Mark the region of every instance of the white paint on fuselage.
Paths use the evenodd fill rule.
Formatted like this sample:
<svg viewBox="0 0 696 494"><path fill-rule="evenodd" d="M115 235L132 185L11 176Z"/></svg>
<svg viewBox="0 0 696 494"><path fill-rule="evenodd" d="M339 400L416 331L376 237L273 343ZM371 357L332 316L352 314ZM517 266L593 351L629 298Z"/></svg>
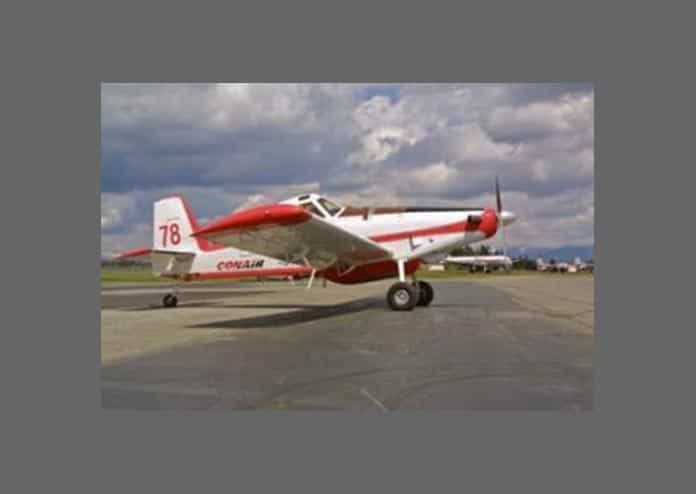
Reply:
<svg viewBox="0 0 696 494"><path fill-rule="evenodd" d="M191 271L195 273L225 272L232 273L236 271L243 271L254 270L261 271L270 269L293 268L302 268L303 266L292 264L273 258L234 248L225 248L220 250L208 251L198 251L193 261Z"/></svg>
<svg viewBox="0 0 696 494"><path fill-rule="evenodd" d="M372 215L365 219L361 216L354 216L330 218L325 219L353 232L368 237L435 227L465 221L469 214L478 214L482 212L444 211L442 212L407 212L391 214L378 214Z"/></svg>
<svg viewBox="0 0 696 494"><path fill-rule="evenodd" d="M470 214L481 214L482 211L442 211L440 212L407 212L391 214L378 214L370 216L366 219L362 216L355 216L331 218L324 219L334 223L343 228L366 237L376 237L382 235L421 230L448 225L465 221ZM432 254L441 251L450 251L458 247L485 239L481 232L460 232L430 235L414 235L413 237L378 243L393 251L396 258L412 258Z"/></svg>
<svg viewBox="0 0 696 494"><path fill-rule="evenodd" d="M362 215L340 216L346 208L342 208L333 216L322 206L322 201L327 199L315 193L289 198L281 203L306 207L311 204L323 214L319 218L359 235L370 238L390 234L433 228L463 222L471 215L481 215L484 210L454 211L440 211L402 212L383 214L368 214L367 218ZM394 258L412 259L420 256L434 258L438 258L456 248L485 239L485 235L479 231L428 235L420 235L393 241L380 241L379 244L392 251Z"/></svg>

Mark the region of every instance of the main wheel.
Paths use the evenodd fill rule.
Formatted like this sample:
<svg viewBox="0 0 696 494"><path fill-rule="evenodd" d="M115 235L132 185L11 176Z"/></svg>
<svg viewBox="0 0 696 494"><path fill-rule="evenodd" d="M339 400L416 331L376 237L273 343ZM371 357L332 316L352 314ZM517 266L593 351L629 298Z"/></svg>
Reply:
<svg viewBox="0 0 696 494"><path fill-rule="evenodd" d="M434 298L434 291L431 285L424 281L418 281L419 291L419 296L418 300L417 305L422 306L427 306L431 303Z"/></svg>
<svg viewBox="0 0 696 494"><path fill-rule="evenodd" d="M172 294L166 294L163 299L163 303L164 307L176 307L178 300L176 296Z"/></svg>
<svg viewBox="0 0 696 494"><path fill-rule="evenodd" d="M416 289L409 283L398 282L391 286L387 294L387 301L392 310L412 310L418 300L418 294Z"/></svg>

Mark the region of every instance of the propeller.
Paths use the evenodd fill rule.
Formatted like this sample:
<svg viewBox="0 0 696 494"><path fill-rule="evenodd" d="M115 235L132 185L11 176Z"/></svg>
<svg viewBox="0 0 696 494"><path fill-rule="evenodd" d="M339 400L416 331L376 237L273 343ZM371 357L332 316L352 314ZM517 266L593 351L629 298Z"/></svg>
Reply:
<svg viewBox="0 0 696 494"><path fill-rule="evenodd" d="M502 244L503 256L507 256L506 251L506 244L504 230L504 225L502 216L503 210L498 176L496 176L495 185L496 194L497 216L498 224L500 231Z"/></svg>
<svg viewBox="0 0 696 494"><path fill-rule="evenodd" d="M502 203L500 191L499 182L498 176L496 176L495 186L496 190L496 195L497 211L499 215L502 211Z"/></svg>

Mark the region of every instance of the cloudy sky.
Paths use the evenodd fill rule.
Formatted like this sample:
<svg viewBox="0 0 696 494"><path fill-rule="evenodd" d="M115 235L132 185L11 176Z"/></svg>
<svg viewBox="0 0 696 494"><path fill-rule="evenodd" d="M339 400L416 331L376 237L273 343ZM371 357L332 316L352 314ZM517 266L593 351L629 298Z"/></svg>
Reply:
<svg viewBox="0 0 696 494"><path fill-rule="evenodd" d="M504 206L518 214L519 221L505 231L507 243L513 247L589 246L594 244L594 94L592 84L130 84L103 84L101 92L101 255L152 244L152 201L171 193L184 193L202 223L242 207L280 200L305 192L319 191L346 205L494 206L494 176L500 176Z"/></svg>

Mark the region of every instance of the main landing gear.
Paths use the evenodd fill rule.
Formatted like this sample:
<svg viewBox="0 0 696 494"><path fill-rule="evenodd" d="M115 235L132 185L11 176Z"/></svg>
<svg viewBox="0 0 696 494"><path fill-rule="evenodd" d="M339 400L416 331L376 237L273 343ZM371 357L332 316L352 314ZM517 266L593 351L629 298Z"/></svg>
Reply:
<svg viewBox="0 0 696 494"><path fill-rule="evenodd" d="M174 286L172 292L165 295L162 300L163 306L169 308L176 307L178 302L178 287Z"/></svg>
<svg viewBox="0 0 696 494"><path fill-rule="evenodd" d="M416 305L423 306L429 306L434 298L434 291L432 287L429 283L422 281L418 281L417 283L419 287L419 299Z"/></svg>
<svg viewBox="0 0 696 494"><path fill-rule="evenodd" d="M434 297L434 291L431 285L426 282L416 280L415 275L413 277L413 283L406 283L405 278L404 260L397 261L399 269L399 277L400 281L392 285L387 293L387 302L392 310L412 310L416 305L421 306L428 306L432 301Z"/></svg>

